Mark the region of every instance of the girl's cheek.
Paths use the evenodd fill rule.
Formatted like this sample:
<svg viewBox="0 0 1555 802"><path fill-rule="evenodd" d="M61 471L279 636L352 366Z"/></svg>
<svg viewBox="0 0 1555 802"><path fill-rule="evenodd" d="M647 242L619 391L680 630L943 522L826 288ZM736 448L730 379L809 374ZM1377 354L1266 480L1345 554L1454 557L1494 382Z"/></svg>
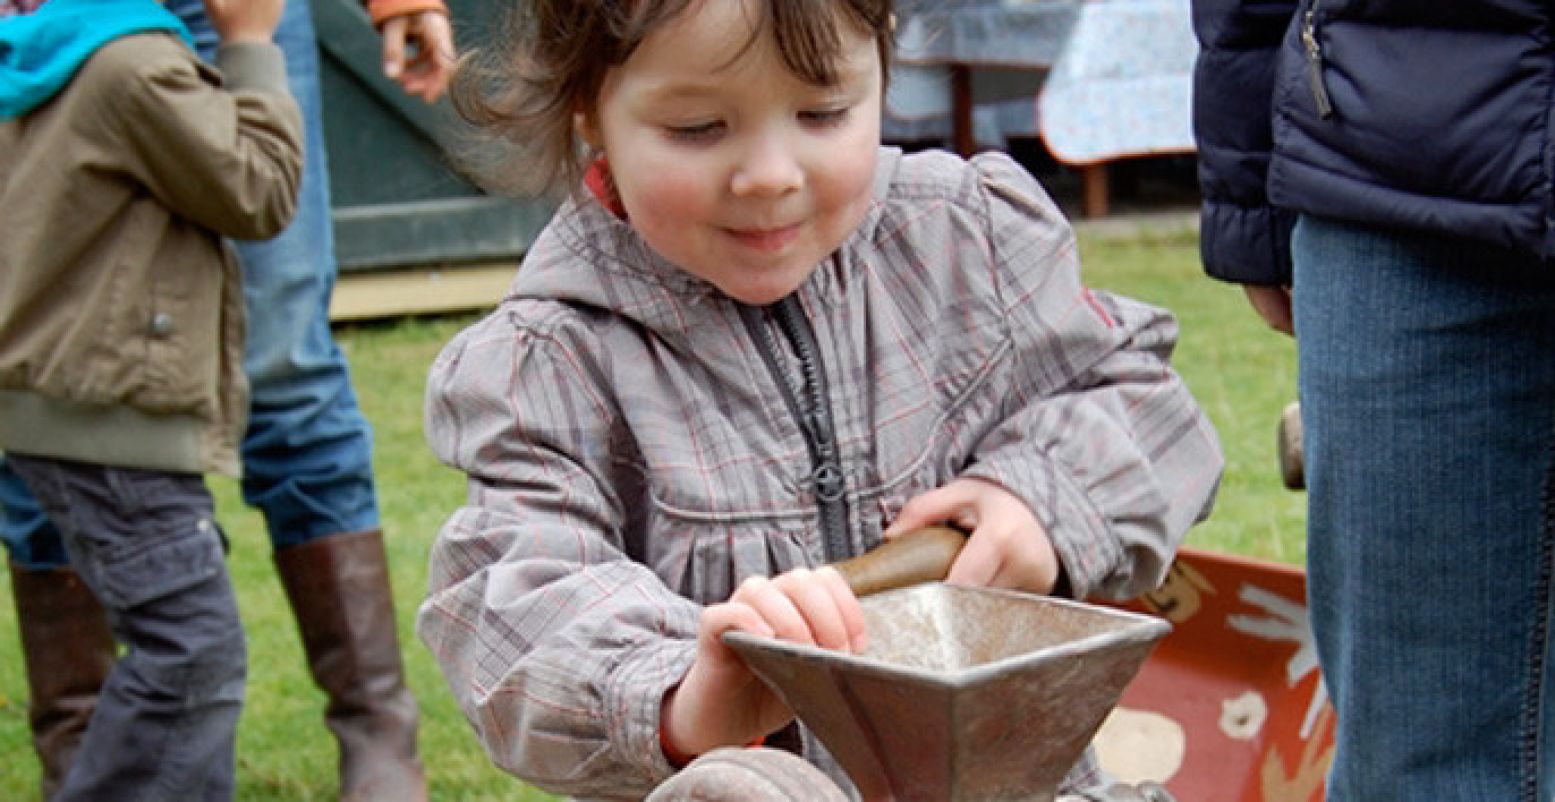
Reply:
<svg viewBox="0 0 1555 802"><path fill-rule="evenodd" d="M699 181L696 172L667 165L659 165L638 174L639 179L629 188L623 188L623 197L631 223L656 252L673 262L683 265L696 251L695 241L702 226L711 221L711 204L706 199L710 193L704 181Z"/></svg>
<svg viewBox="0 0 1555 802"><path fill-rule="evenodd" d="M820 156L824 163L810 172L813 189L822 205L831 208L852 203L861 195L871 194L879 140L878 127L864 126L852 132L844 141L829 143Z"/></svg>
<svg viewBox="0 0 1555 802"><path fill-rule="evenodd" d="M699 216L703 203L702 199L708 191L706 184L684 170L665 165L645 173L645 179L636 189L637 201L634 205L644 213L657 217L674 216L678 217Z"/></svg>
<svg viewBox="0 0 1555 802"><path fill-rule="evenodd" d="M853 159L847 160L825 176L825 201L829 205L844 205L869 194L872 187L875 164L875 154L872 150Z"/></svg>
<svg viewBox="0 0 1555 802"><path fill-rule="evenodd" d="M818 204L823 208L834 209L867 201L872 192L875 164L875 151L871 149L852 158L835 161L831 169L819 172L814 187Z"/></svg>

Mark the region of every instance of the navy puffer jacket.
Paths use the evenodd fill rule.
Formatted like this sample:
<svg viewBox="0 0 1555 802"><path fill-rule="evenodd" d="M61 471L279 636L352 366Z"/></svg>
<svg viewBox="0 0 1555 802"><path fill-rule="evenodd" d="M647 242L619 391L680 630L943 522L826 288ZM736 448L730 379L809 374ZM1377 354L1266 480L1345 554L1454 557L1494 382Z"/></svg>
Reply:
<svg viewBox="0 0 1555 802"><path fill-rule="evenodd" d="M1290 283L1289 232L1296 212L1363 223L1467 237L1550 258L1555 252L1555 229L1551 223L1551 122L1555 69L1551 24L1555 6L1545 0L1193 0L1195 29L1201 45L1195 80L1195 125L1203 199L1203 260L1211 276L1250 285Z"/></svg>

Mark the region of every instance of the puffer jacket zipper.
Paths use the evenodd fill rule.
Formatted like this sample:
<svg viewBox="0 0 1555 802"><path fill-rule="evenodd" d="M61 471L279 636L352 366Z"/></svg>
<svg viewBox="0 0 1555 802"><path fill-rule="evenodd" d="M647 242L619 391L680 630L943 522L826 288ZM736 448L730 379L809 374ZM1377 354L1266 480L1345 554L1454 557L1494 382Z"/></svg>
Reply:
<svg viewBox="0 0 1555 802"><path fill-rule="evenodd" d="M1333 114L1333 107L1325 85L1323 76L1324 66L1322 48L1318 38L1317 15L1319 0L1312 0L1303 15L1300 33L1305 52L1307 77L1319 118L1328 120Z"/></svg>
<svg viewBox="0 0 1555 802"><path fill-rule="evenodd" d="M848 511L845 493L846 487L828 397L825 371L812 329L796 297L791 295L762 309L741 306L742 318L782 393L784 400L803 432L812 462L810 482L818 504L826 561L833 562L853 556L847 531ZM762 310L770 315L789 343L798 362L800 374L797 385L784 369L781 347L762 318Z"/></svg>

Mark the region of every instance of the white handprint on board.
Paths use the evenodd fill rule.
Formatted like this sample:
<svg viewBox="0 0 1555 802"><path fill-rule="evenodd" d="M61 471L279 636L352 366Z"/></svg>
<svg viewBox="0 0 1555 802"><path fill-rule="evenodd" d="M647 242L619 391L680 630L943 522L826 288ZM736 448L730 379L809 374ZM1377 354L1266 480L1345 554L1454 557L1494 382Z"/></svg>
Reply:
<svg viewBox="0 0 1555 802"><path fill-rule="evenodd" d="M1227 616L1227 626L1253 636L1275 641L1289 641L1297 644L1297 649L1286 665L1286 677L1288 685L1293 687L1308 675L1319 670L1315 643L1306 609L1304 605L1252 584L1244 584L1239 590L1238 596L1243 602L1266 611L1268 616L1260 617L1239 614ZM1327 701L1326 687L1319 677L1302 724L1300 734L1303 739L1310 738L1320 712Z"/></svg>

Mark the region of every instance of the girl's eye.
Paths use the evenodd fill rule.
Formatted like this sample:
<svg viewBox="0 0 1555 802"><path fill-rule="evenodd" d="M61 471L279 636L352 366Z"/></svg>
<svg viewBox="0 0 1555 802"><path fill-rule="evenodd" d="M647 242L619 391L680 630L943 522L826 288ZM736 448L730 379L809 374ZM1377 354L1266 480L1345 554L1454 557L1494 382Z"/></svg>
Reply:
<svg viewBox="0 0 1555 802"><path fill-rule="evenodd" d="M808 110L800 112L800 119L807 124L824 127L838 125L846 121L850 109L846 107L841 108Z"/></svg>
<svg viewBox="0 0 1555 802"><path fill-rule="evenodd" d="M723 127L721 122L715 121L691 125L673 125L665 127L665 131L671 139L688 142L703 142L711 139L721 132Z"/></svg>

